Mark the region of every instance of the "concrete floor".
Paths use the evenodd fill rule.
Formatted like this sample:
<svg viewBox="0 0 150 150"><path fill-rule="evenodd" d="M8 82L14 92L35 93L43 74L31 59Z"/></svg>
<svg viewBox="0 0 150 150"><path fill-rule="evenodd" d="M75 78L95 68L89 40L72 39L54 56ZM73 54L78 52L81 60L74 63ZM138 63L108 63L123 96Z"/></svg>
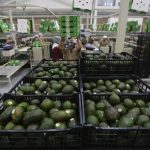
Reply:
<svg viewBox="0 0 150 150"><path fill-rule="evenodd" d="M0 94L3 94L9 92L12 87L20 80L22 79L20 78L23 78L30 70L30 68L22 68L22 69L18 71L11 77L12 85L11 87L11 84L7 82L8 83L0 83Z"/></svg>

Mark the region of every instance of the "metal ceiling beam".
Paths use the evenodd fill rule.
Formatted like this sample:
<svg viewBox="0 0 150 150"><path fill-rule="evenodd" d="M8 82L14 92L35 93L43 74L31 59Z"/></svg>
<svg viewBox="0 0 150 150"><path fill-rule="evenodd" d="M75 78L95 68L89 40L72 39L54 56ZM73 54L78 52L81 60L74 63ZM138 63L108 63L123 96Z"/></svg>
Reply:
<svg viewBox="0 0 150 150"><path fill-rule="evenodd" d="M7 5L12 3L17 1L15 0L12 0L8 1L4 3L3 4L3 5Z"/></svg>

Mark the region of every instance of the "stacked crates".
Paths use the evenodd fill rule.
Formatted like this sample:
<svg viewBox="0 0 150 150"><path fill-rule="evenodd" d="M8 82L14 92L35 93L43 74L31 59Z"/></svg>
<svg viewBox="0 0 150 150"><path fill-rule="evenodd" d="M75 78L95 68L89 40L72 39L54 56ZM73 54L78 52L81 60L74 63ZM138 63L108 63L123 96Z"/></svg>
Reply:
<svg viewBox="0 0 150 150"><path fill-rule="evenodd" d="M80 33L80 16L63 16L59 18L60 30L61 37L78 37Z"/></svg>

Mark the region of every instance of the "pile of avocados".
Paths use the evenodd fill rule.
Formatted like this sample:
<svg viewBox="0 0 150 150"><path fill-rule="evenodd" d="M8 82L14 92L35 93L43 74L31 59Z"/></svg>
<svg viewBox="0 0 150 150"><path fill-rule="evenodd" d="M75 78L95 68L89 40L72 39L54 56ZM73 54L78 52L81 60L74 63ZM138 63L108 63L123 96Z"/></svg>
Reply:
<svg viewBox="0 0 150 150"><path fill-rule="evenodd" d="M34 70L30 75L31 77L44 78L70 78L77 77L78 75L77 67L71 67L63 66L61 67L52 68L46 67L39 67Z"/></svg>
<svg viewBox="0 0 150 150"><path fill-rule="evenodd" d="M34 69L30 75L31 77L44 78L67 78L74 77L78 76L77 64L72 61L44 61L43 63L37 66L38 67Z"/></svg>
<svg viewBox="0 0 150 150"><path fill-rule="evenodd" d="M125 81L124 82L118 79L109 80L105 80L99 79L92 81L90 78L89 80L91 81L83 82L83 89L84 93L93 94L91 93L96 94L101 94L105 93L110 94L111 92L115 92L115 93L119 94L123 93L121 94L137 94L141 92L137 85L136 86L136 81L132 80L134 79L129 79Z"/></svg>
<svg viewBox="0 0 150 150"><path fill-rule="evenodd" d="M121 99L117 94L113 93L114 94L110 95L108 99L100 99L99 101L95 101L91 99L89 99L85 100L85 115L86 123L90 124L96 127L103 128L117 127L121 128L142 127L149 128L150 126L150 102L144 102L143 100L139 99L134 100L129 98L127 98Z"/></svg>
<svg viewBox="0 0 150 150"><path fill-rule="evenodd" d="M3 111L1 111L0 116L0 130L37 130L58 129L69 129L78 125L78 115L77 104L72 101L73 100L52 100L48 98L46 98L41 101L38 99L32 99L29 104L29 102L25 101L18 103L14 100L12 99L8 99L3 102Z"/></svg>
<svg viewBox="0 0 150 150"><path fill-rule="evenodd" d="M118 53L99 53L95 54L97 53L90 54L86 53L88 54L84 54L83 58L86 58L88 60L113 60L111 59L116 60L127 60L132 59L128 57Z"/></svg>
<svg viewBox="0 0 150 150"><path fill-rule="evenodd" d="M19 87L18 88L18 89L15 94L18 95L44 95L42 94L47 95L68 95L77 93L79 90L79 84L77 80L73 79L67 80L69 81L63 80L53 80L45 81L41 79L37 79L36 81L35 79L35 82L26 83L24 84Z"/></svg>

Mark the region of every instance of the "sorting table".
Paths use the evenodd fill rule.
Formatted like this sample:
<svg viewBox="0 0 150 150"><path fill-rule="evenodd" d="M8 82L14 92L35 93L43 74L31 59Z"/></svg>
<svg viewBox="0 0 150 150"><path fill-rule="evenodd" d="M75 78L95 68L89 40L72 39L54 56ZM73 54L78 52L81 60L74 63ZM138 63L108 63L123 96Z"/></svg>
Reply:
<svg viewBox="0 0 150 150"><path fill-rule="evenodd" d="M6 64L0 68L0 83L5 82L9 82L12 87L11 76L13 75L21 68L29 61L25 60L24 60L20 62L20 65L16 66L10 66Z"/></svg>

